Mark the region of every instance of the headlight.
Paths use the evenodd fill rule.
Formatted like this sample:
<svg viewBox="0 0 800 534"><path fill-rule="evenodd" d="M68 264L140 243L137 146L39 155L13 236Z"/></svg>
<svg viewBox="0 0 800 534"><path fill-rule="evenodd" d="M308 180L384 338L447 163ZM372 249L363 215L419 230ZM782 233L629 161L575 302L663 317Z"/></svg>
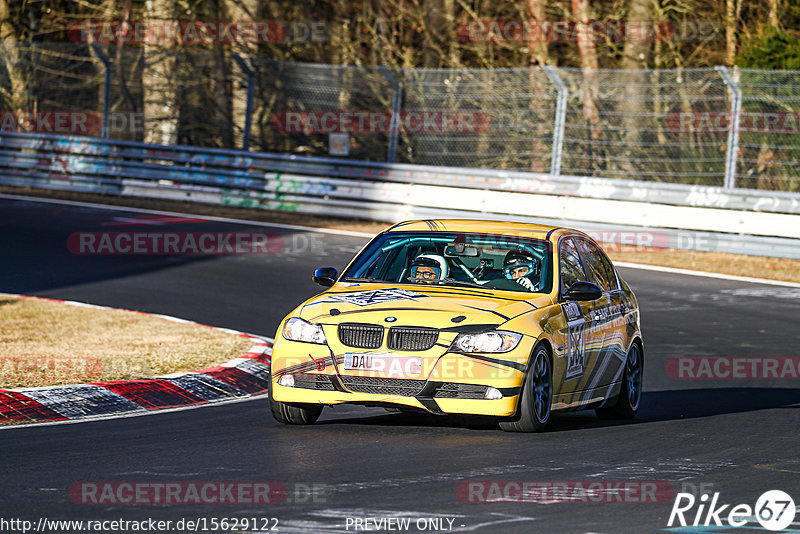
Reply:
<svg viewBox="0 0 800 534"><path fill-rule="evenodd" d="M502 331L492 331L494 332L474 333L465 333L459 334L452 344L451 350L468 353L473 352L498 353L508 352L516 347L520 342L522 335L517 333Z"/></svg>
<svg viewBox="0 0 800 534"><path fill-rule="evenodd" d="M326 344L326 339L322 329L321 325L315 323L311 323L299 318L291 318L285 322L283 329L283 336L288 340L306 342L320 344Z"/></svg>

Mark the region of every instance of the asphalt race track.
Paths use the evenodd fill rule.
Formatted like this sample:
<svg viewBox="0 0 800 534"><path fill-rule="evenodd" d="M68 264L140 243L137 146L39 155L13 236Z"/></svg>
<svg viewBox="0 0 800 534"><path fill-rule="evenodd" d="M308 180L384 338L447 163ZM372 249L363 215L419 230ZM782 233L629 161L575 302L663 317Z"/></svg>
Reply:
<svg viewBox="0 0 800 534"><path fill-rule="evenodd" d="M639 417L631 423L603 422L590 411L557 416L548 432L534 435L504 433L488 422L402 414L358 407L326 408L319 423L310 427L288 427L271 420L265 398L151 415L69 424L4 428L0 432L0 518L100 520L190 520L219 518L277 518L278 532L355 532L358 519L410 519L411 530L568 533L657 532L707 532L702 528L666 529L675 493L719 494L719 503L754 505L763 491L785 490L800 505L800 389L798 379L769 380L669 378L666 361L676 356L797 357L800 338L800 289L631 269L619 269L636 292L642 312L645 343L645 393ZM272 337L281 318L303 300L322 289L309 280L314 267L328 265L341 269L364 242L365 238L217 222L156 220L144 213L0 198L0 291L75 300L165 314ZM273 254L213 256L77 255L67 250L67 239L73 232L162 231L269 231L281 235L285 247ZM143 483L281 483L289 494L282 503L192 504L88 504L68 491L86 482ZM648 482L671 489L666 496L629 498L629 502L592 502L537 498L534 502L468 502L463 483L479 481L562 482L587 485L593 482L628 482L641 489ZM598 501L615 499L595 492ZM6 525L2 532L22 532ZM685 515L694 521L696 507Z"/></svg>

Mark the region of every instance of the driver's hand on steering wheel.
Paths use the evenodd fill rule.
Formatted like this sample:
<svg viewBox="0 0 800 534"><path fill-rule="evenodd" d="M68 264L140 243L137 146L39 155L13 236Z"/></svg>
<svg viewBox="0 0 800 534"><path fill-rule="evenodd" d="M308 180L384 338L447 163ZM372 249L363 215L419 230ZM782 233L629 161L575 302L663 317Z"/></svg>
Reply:
<svg viewBox="0 0 800 534"><path fill-rule="evenodd" d="M524 276L521 277L513 279L519 284L525 288L530 291L534 291L535 287L532 281L528 278Z"/></svg>

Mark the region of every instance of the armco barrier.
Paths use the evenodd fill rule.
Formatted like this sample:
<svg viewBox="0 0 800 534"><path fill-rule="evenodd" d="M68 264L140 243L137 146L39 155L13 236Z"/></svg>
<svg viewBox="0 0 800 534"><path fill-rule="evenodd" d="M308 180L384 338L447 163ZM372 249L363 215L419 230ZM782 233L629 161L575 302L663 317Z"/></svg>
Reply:
<svg viewBox="0 0 800 534"><path fill-rule="evenodd" d="M786 193L530 173L363 162L179 146L164 146L91 138L8 132L0 132L0 184L244 206L322 214L354 216L389 222L418 217L462 217L525 220L575 226L592 231L613 233L653 229L670 236L669 246L782 257L800 258L800 195Z"/></svg>

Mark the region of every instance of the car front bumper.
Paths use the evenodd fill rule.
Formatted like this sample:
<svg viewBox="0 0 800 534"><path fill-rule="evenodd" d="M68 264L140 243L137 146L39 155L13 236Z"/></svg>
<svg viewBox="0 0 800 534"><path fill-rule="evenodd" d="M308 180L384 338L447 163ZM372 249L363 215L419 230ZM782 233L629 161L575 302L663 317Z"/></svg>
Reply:
<svg viewBox="0 0 800 534"><path fill-rule="evenodd" d="M410 407L438 414L463 414L505 417L513 415L517 408L517 401L525 375L525 363L533 342L527 339L512 352L504 354L464 354L447 352L433 356L425 366L425 374L418 376L387 376L382 373L344 370L344 354L333 355L327 346L296 342L280 339L275 342L272 355L272 393L275 400L288 403L341 404L354 404ZM284 385L280 380L284 375L291 375L294 386Z"/></svg>

